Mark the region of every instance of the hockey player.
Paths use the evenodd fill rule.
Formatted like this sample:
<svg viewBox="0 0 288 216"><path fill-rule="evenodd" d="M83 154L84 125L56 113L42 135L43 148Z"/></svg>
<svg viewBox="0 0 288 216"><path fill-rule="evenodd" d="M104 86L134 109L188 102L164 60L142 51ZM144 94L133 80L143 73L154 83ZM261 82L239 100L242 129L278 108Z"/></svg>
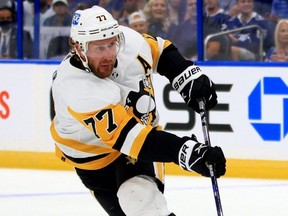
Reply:
<svg viewBox="0 0 288 216"><path fill-rule="evenodd" d="M97 5L88 9L76 11L72 20L71 35L71 42L74 48L64 59L54 75L52 88L56 114L51 126L51 133L56 145L56 155L63 161L73 166L85 186L90 190L97 200L109 215L165 216L174 214L168 210L163 194L164 188L164 167L162 162L174 162L187 171L195 171L204 176L210 176L205 162L214 163L217 178L224 175L226 170L225 166L226 160L220 147L211 147L197 142L196 138L178 136L161 130L158 124L158 116L151 77L153 72L158 72L169 79L172 85L182 96L187 104L199 112L197 98L205 98L207 109L213 107L217 102L217 98L212 81L192 62L185 60L170 41L146 35L144 37L132 29L118 25L117 21L105 10Z"/></svg>

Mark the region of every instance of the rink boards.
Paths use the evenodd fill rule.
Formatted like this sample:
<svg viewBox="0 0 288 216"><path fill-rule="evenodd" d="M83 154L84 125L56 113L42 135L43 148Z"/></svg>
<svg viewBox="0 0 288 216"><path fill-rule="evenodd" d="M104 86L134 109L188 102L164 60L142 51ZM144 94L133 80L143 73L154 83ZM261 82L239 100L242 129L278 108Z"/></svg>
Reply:
<svg viewBox="0 0 288 216"><path fill-rule="evenodd" d="M222 147L228 160L227 165L227 176L234 177L273 178L288 179L288 84L287 68L282 67L236 66L206 65L202 67L203 71L212 78L216 85L219 99L219 105L209 112L209 126L212 145L217 145ZM54 157L54 144L49 132L51 118L50 89L53 71L57 68L57 64L36 63L16 63L0 63L1 70L0 95L0 126L1 130L0 143L0 167L30 168L43 169L72 169ZM160 124L167 130L180 136L188 136L193 133L197 135L199 141L203 141L200 119L199 115L186 107L182 99L170 86L166 78L156 74L153 77L154 86L160 117ZM167 174L185 175L190 174L183 171L175 165L167 164L166 169Z"/></svg>

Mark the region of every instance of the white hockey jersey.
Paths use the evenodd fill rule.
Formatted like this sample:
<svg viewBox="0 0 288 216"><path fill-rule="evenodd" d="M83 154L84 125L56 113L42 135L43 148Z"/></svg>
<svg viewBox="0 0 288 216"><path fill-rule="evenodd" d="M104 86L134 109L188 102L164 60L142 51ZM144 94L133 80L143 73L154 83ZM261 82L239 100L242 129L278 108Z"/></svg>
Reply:
<svg viewBox="0 0 288 216"><path fill-rule="evenodd" d="M121 29L124 34L126 42L125 47L117 56L117 62L110 77L103 79L96 77L93 73L89 73L84 70L75 67L70 63L71 53L64 59L55 73L52 89L56 116L52 122L50 130L56 145L56 155L66 162L75 167L89 170L102 168L113 162L122 153L130 156L136 160L147 135L153 128L158 126L158 115L154 95L154 91L152 83L152 73L156 71L159 58L162 52L172 42L159 38L156 39L148 35L144 37L135 31L126 27L121 26Z"/></svg>

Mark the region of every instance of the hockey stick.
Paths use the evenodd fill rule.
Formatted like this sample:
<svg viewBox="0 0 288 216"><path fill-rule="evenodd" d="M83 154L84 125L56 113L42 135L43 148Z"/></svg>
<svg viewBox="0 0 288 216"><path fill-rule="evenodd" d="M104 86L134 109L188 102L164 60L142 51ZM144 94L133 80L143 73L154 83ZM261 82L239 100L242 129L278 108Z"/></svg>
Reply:
<svg viewBox="0 0 288 216"><path fill-rule="evenodd" d="M217 181L217 179L215 175L213 165L211 164L207 164L208 169L209 169L211 180L213 191L215 202L217 210L217 215L219 216L223 216L223 212L221 203L219 191ZM206 144L209 146L211 146L210 138L209 133L207 121L207 116L205 108L205 102L201 99L202 100L198 100L199 106L203 132L205 143Z"/></svg>

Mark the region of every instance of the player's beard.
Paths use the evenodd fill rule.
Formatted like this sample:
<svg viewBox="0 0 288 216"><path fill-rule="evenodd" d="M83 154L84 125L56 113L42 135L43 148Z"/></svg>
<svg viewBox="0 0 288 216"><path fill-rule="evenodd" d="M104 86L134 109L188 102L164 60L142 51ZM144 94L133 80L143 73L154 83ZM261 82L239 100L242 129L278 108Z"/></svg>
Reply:
<svg viewBox="0 0 288 216"><path fill-rule="evenodd" d="M114 60L112 61L100 63L97 67L91 67L90 65L90 68L95 76L96 76L102 79L105 78L109 77L111 74L113 70L115 63L116 60Z"/></svg>

